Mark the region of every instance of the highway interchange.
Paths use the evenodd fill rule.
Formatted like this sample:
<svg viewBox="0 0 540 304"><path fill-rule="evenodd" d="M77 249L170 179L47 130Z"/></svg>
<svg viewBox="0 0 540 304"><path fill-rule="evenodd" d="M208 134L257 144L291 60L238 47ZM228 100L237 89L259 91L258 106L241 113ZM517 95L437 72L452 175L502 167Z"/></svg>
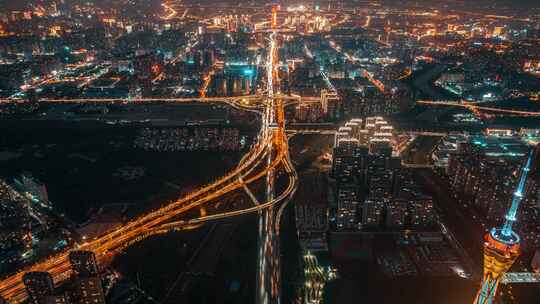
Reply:
<svg viewBox="0 0 540 304"><path fill-rule="evenodd" d="M197 98L166 100L161 99L155 101L174 102L226 102L237 108L260 112L262 116L262 126L258 137L258 141L242 159L236 168L223 177L201 188L186 196L171 202L165 206L130 221L122 226L94 239L78 245L9 276L4 278L0 284L0 294L11 303L21 303L27 298L26 291L22 281L23 274L30 271L48 271L53 277L57 285L69 277L71 266L68 259L69 251L74 249L93 251L100 263L106 263L130 245L155 234L176 230L195 228L207 221L221 219L258 212L267 209L272 209L266 216L273 219L266 221L262 235L269 235L262 241L263 259L260 269L260 289L263 294L270 293L279 298L279 254L276 247L276 235L279 235L279 223L285 204L281 208L273 210L273 207L288 201L296 190L298 179L289 156L287 137L285 131L284 103L279 94L274 95L275 89L272 83L277 82L277 57L278 43L276 37L278 32L274 31L270 36L270 48L267 66L268 71L267 86L267 93L263 96L235 98ZM248 185L267 177L269 199L250 208L203 216L186 221L178 220L179 216L236 190L244 190ZM274 196L273 178L274 172L282 169L288 177L289 185L283 192ZM267 259L274 266L272 272L267 274ZM259 106L252 106L252 100L260 102ZM115 102L118 100L102 100L102 102ZM58 100L54 102L75 102ZM271 277L270 282L266 277Z"/></svg>

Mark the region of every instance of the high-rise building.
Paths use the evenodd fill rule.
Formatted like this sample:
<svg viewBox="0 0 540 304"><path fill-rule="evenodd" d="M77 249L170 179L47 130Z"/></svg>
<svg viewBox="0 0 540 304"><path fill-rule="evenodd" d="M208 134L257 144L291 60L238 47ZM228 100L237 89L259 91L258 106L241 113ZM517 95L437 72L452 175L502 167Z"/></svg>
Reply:
<svg viewBox="0 0 540 304"><path fill-rule="evenodd" d="M394 182L395 172L392 168L387 167L386 158L382 156L371 156L369 160L367 171L367 191L370 197L379 198L385 198L389 199L393 193Z"/></svg>
<svg viewBox="0 0 540 304"><path fill-rule="evenodd" d="M334 139L334 147L336 147L338 146L338 142L342 139L346 139L351 137L351 136L348 129L344 129L340 128L336 133Z"/></svg>
<svg viewBox="0 0 540 304"><path fill-rule="evenodd" d="M386 227L396 229L400 229L405 227L407 223L409 206L409 202L405 200L401 199L395 199L387 204L386 213Z"/></svg>
<svg viewBox="0 0 540 304"><path fill-rule="evenodd" d="M105 298L102 286L101 279L99 275L99 270L96 258L93 252L87 251L72 251L69 255L70 260L74 274L77 276L75 280L76 289L75 302L82 304L105 304Z"/></svg>
<svg viewBox="0 0 540 304"><path fill-rule="evenodd" d="M63 292L65 293L62 293L46 296L43 301L43 303L48 304L68 304L72 303L68 293L67 292Z"/></svg>
<svg viewBox="0 0 540 304"><path fill-rule="evenodd" d="M338 130L335 139L335 144L333 158L333 176L336 181L336 199L338 207L336 211L337 229L373 229L385 227L392 229L419 228L431 226L435 219L433 207L430 197L422 195L411 187L412 179L409 175L402 174L401 159L393 154L393 128L381 117L367 117L364 126L361 119L352 120ZM348 204L353 196L355 204Z"/></svg>
<svg viewBox="0 0 540 304"><path fill-rule="evenodd" d="M507 208L517 181L520 164L522 160L521 156L527 156L528 146L519 139L493 136L477 136L469 138L467 142L458 144L458 150L449 156L447 172L451 185L456 192L472 200L476 207L491 221L497 221L504 213Z"/></svg>
<svg viewBox="0 0 540 304"><path fill-rule="evenodd" d="M392 148L390 139L384 138L375 137L375 138L370 139L369 144L369 150L371 154L383 155L387 156L391 156L392 152Z"/></svg>
<svg viewBox="0 0 540 304"><path fill-rule="evenodd" d="M329 91L325 90L321 90L321 101L323 113L327 115L332 118L336 117L338 113L337 114L338 105L340 100L338 95L334 92Z"/></svg>
<svg viewBox="0 0 540 304"><path fill-rule="evenodd" d="M359 190L357 185L353 183L349 184L345 184L338 186L337 197L337 213L336 220L338 229L355 229L358 222L357 216L358 212L358 208L360 201L360 197Z"/></svg>
<svg viewBox="0 0 540 304"><path fill-rule="evenodd" d="M94 276L99 274L98 266L97 263L96 258L94 253L90 251L81 251L71 251L69 254L69 258L72 268L74 272L77 276Z"/></svg>
<svg viewBox="0 0 540 304"><path fill-rule="evenodd" d="M366 129L361 129L359 132L359 144L361 145L368 146L369 140L370 134L369 136L369 131Z"/></svg>
<svg viewBox="0 0 540 304"><path fill-rule="evenodd" d="M384 212L386 203L384 199L367 199L362 205L362 227L367 229L372 228L378 228L382 225L384 217Z"/></svg>
<svg viewBox="0 0 540 304"><path fill-rule="evenodd" d="M35 304L44 304L46 297L54 295L54 282L52 276L47 272L40 272L36 271L34 272L28 272L23 275L23 282L26 288L26 290L31 302Z"/></svg>
<svg viewBox="0 0 540 304"><path fill-rule="evenodd" d="M79 277L77 280L76 303L85 304L104 304L106 303L103 291L101 280L98 276L94 276L90 277Z"/></svg>
<svg viewBox="0 0 540 304"><path fill-rule="evenodd" d="M355 139L359 140L360 136L360 131L362 128L362 120L360 119L353 119L345 124L346 129L347 128L350 128L350 136L354 139Z"/></svg>
<svg viewBox="0 0 540 304"><path fill-rule="evenodd" d="M436 222L436 216L435 212L432 198L427 196L420 196L413 200L409 200L409 204L410 226L416 228L425 228L434 226Z"/></svg>

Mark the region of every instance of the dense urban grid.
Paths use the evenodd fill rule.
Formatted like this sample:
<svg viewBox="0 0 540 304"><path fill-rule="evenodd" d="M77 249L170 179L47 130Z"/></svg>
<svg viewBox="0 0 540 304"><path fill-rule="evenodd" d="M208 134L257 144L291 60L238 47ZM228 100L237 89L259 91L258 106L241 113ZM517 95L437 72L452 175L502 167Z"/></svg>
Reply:
<svg viewBox="0 0 540 304"><path fill-rule="evenodd" d="M30 0L0 2L0 201L0 303L62 304L211 303L419 303L534 304L540 299L540 4L529 0L430 1L356 0L253 0L249 1L175 0Z"/></svg>

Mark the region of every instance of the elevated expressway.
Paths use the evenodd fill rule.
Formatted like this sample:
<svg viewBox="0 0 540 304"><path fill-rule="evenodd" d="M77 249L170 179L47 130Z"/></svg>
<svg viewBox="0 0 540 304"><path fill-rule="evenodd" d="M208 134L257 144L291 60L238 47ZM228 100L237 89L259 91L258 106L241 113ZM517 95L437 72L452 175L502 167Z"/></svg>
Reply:
<svg viewBox="0 0 540 304"><path fill-rule="evenodd" d="M11 303L21 303L28 297L21 277L28 271L47 271L52 275L57 285L70 276L70 265L68 255L70 250L87 250L95 253L99 263L105 264L130 245L152 235L176 230L193 229L208 221L228 218L262 211L269 208L278 207L281 202L287 203L296 190L298 179L289 156L288 144L285 129L284 104L271 93L266 96L250 96L227 98L152 99L132 100L132 102L224 102L240 109L259 112L262 116L262 125L257 142L233 170L226 175L186 196L170 202L165 206L150 212L83 244L78 245L6 277L0 283L0 295ZM273 183L274 175L280 169L288 178L288 186L279 194L273 195L264 202L255 204L251 207L238 210L230 210L215 214L201 216L186 220L180 220L179 216L184 215L189 211L210 203L223 196L237 190L243 190L252 195L248 188L250 184L266 179L266 183ZM277 210L271 233L279 233L279 223L285 203ZM47 102L96 102L96 100L56 100ZM118 102L118 99L102 100L97 102ZM269 92L273 91L270 79Z"/></svg>
<svg viewBox="0 0 540 304"><path fill-rule="evenodd" d="M54 104L128 104L151 103L178 104L187 103L225 103L248 106L251 102L259 100L264 97L261 95L245 95L247 96L225 97L195 97L173 98L168 97L142 98L94 98L52 99L42 98L39 102ZM0 99L0 104L14 104L27 102L26 100L20 99L11 99Z"/></svg>
<svg viewBox="0 0 540 304"><path fill-rule="evenodd" d="M214 103L225 103L239 110L255 112L262 112L265 108L264 101L268 98L267 94L256 94L254 95L249 95L230 97L196 97L174 98L167 97L139 98L88 98L58 99L50 99L46 98L40 99L40 103L51 104L84 104L97 105L120 104L128 105L149 104L180 104L203 103L213 104ZM274 98L284 100L283 106L312 103L320 103L320 97L305 97L298 95L291 95L275 94ZM15 105L27 103L26 99L13 99L7 98L5 99L0 99L0 105Z"/></svg>
<svg viewBox="0 0 540 304"><path fill-rule="evenodd" d="M528 111L516 110L500 108L482 106L478 103L462 101L461 102L449 101L433 101L421 100L415 102L418 104L423 105L438 106L442 106L462 108L469 110L474 113L486 112L496 114L505 114L519 116L540 117L540 112Z"/></svg>

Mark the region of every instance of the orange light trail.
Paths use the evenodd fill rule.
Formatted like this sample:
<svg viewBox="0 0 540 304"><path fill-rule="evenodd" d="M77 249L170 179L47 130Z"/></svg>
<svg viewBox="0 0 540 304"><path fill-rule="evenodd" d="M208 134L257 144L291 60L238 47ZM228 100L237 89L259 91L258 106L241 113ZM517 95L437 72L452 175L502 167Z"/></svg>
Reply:
<svg viewBox="0 0 540 304"><path fill-rule="evenodd" d="M27 271L48 271L57 283L69 278L71 266L68 257L69 251L73 249L93 251L101 264L109 261L117 254L133 243L140 241L152 235L166 233L168 228L181 229L194 226L208 220L229 217L258 211L272 206L286 199L295 192L298 180L289 156L287 137L285 133L285 116L282 99L274 97L272 82L270 82L266 99L263 104L268 108L264 113L275 119L262 118L263 124L259 141L243 158L236 168L220 179L164 206L148 213L87 242L48 258L7 277L0 282L0 295L12 303L22 303L27 297L22 277ZM254 182L259 180L278 169L282 165L289 177L289 186L277 197L250 208L211 215L207 215L203 210L198 218L188 221L188 225L175 225L163 226L186 212L195 208L203 208L205 204ZM238 107L243 106L247 97L257 98L257 96L233 98L213 98L170 99L171 102L202 101L223 101ZM273 67L277 60L277 48L273 42L272 47L269 66ZM254 170L268 154L272 160L263 168L259 170ZM272 67L268 74L278 82L278 76ZM276 129L267 123L275 120ZM253 110L251 105L245 107L245 110ZM276 151L275 155L267 151ZM74 100L63 100L68 103ZM211 81L208 76L206 82ZM157 98L152 100L163 101ZM11 99L7 102L16 102Z"/></svg>
<svg viewBox="0 0 540 304"><path fill-rule="evenodd" d="M497 108L481 106L465 102L459 103L448 102L426 101L417 101L417 104L446 106L455 107L465 108L475 113L480 113L476 111L484 111L505 114L510 114L522 116L531 116L540 117L540 112L536 112L515 110Z"/></svg>

